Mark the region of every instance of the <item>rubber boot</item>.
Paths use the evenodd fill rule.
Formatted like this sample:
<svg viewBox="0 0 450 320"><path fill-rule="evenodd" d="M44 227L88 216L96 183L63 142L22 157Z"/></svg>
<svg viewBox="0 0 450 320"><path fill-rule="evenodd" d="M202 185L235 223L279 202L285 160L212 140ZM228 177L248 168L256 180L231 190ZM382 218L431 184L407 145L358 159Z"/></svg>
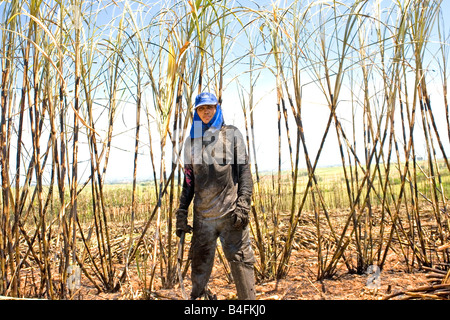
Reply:
<svg viewBox="0 0 450 320"><path fill-rule="evenodd" d="M234 262L230 262L230 266L232 275L236 286L237 295L239 300L256 300L255 287L255 281L254 274L253 265L251 265L240 262L232 261Z"/></svg>
<svg viewBox="0 0 450 320"><path fill-rule="evenodd" d="M191 300L195 300L204 297L208 297L209 289L208 291L207 285L209 277L209 273L205 274L202 274L198 275L194 273L191 273L192 285L191 297L190 298Z"/></svg>

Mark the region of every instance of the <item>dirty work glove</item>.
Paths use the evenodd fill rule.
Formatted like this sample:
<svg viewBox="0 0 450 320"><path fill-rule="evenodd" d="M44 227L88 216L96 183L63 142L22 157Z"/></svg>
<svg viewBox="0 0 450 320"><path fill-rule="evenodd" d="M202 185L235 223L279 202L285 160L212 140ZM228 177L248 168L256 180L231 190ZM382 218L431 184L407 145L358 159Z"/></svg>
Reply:
<svg viewBox="0 0 450 320"><path fill-rule="evenodd" d="M242 208L237 207L233 213L231 215L231 221L234 228L239 229L244 229L247 225L249 221L248 214L248 212L241 209Z"/></svg>
<svg viewBox="0 0 450 320"><path fill-rule="evenodd" d="M184 209L178 209L176 212L176 234L179 238L181 236L182 232L189 233L193 232L192 231L192 227L188 224L188 211Z"/></svg>

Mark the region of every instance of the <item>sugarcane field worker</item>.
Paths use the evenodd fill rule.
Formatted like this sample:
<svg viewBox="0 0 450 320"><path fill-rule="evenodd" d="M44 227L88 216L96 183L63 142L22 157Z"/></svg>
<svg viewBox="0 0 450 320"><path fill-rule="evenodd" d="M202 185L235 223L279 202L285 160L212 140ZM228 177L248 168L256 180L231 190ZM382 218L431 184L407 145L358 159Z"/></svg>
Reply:
<svg viewBox="0 0 450 320"><path fill-rule="evenodd" d="M179 238L183 232L193 232L189 256L191 260L191 276L192 284L191 299L196 299L205 295L208 282L213 268L217 239L220 238L223 251L230 265L231 272L236 286L237 296L240 300L256 300L255 290L254 267L255 259L251 245L248 225L251 202L253 183L243 136L237 128L224 123L222 110L215 95L204 91L196 97L194 106L195 110L190 135L186 140L184 147L184 179L179 207L176 212L176 233ZM188 208L193 199L193 229L188 223Z"/></svg>

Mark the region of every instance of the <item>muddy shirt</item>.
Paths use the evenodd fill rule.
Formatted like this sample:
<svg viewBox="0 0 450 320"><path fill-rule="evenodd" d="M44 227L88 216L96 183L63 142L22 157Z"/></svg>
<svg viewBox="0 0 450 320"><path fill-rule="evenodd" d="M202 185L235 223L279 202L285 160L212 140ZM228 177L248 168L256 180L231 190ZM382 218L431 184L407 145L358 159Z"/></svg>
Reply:
<svg viewBox="0 0 450 320"><path fill-rule="evenodd" d="M253 183L244 141L240 132L235 126L225 125L219 131L207 130L203 137L193 139L189 138L185 141L184 152L184 179L182 193L180 199L180 208L187 210L193 198L194 206L194 215L208 220L219 218L237 209L247 212L250 210Z"/></svg>

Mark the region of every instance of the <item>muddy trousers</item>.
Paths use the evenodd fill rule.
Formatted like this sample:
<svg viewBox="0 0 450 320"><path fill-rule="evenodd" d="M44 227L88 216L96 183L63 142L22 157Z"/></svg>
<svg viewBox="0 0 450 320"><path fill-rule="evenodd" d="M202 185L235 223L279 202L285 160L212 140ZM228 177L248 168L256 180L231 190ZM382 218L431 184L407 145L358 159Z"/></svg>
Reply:
<svg viewBox="0 0 450 320"><path fill-rule="evenodd" d="M211 220L205 220L200 218L194 217L194 225L192 242L190 251L192 288L191 298L196 299L205 293L206 286L210 277L214 262L217 240L219 238L226 258L230 264L231 271L236 287L238 299L243 300L256 300L255 289L254 271L253 266L255 261L253 252L250 241L248 225L245 229L236 229L232 225L228 214L222 218Z"/></svg>

